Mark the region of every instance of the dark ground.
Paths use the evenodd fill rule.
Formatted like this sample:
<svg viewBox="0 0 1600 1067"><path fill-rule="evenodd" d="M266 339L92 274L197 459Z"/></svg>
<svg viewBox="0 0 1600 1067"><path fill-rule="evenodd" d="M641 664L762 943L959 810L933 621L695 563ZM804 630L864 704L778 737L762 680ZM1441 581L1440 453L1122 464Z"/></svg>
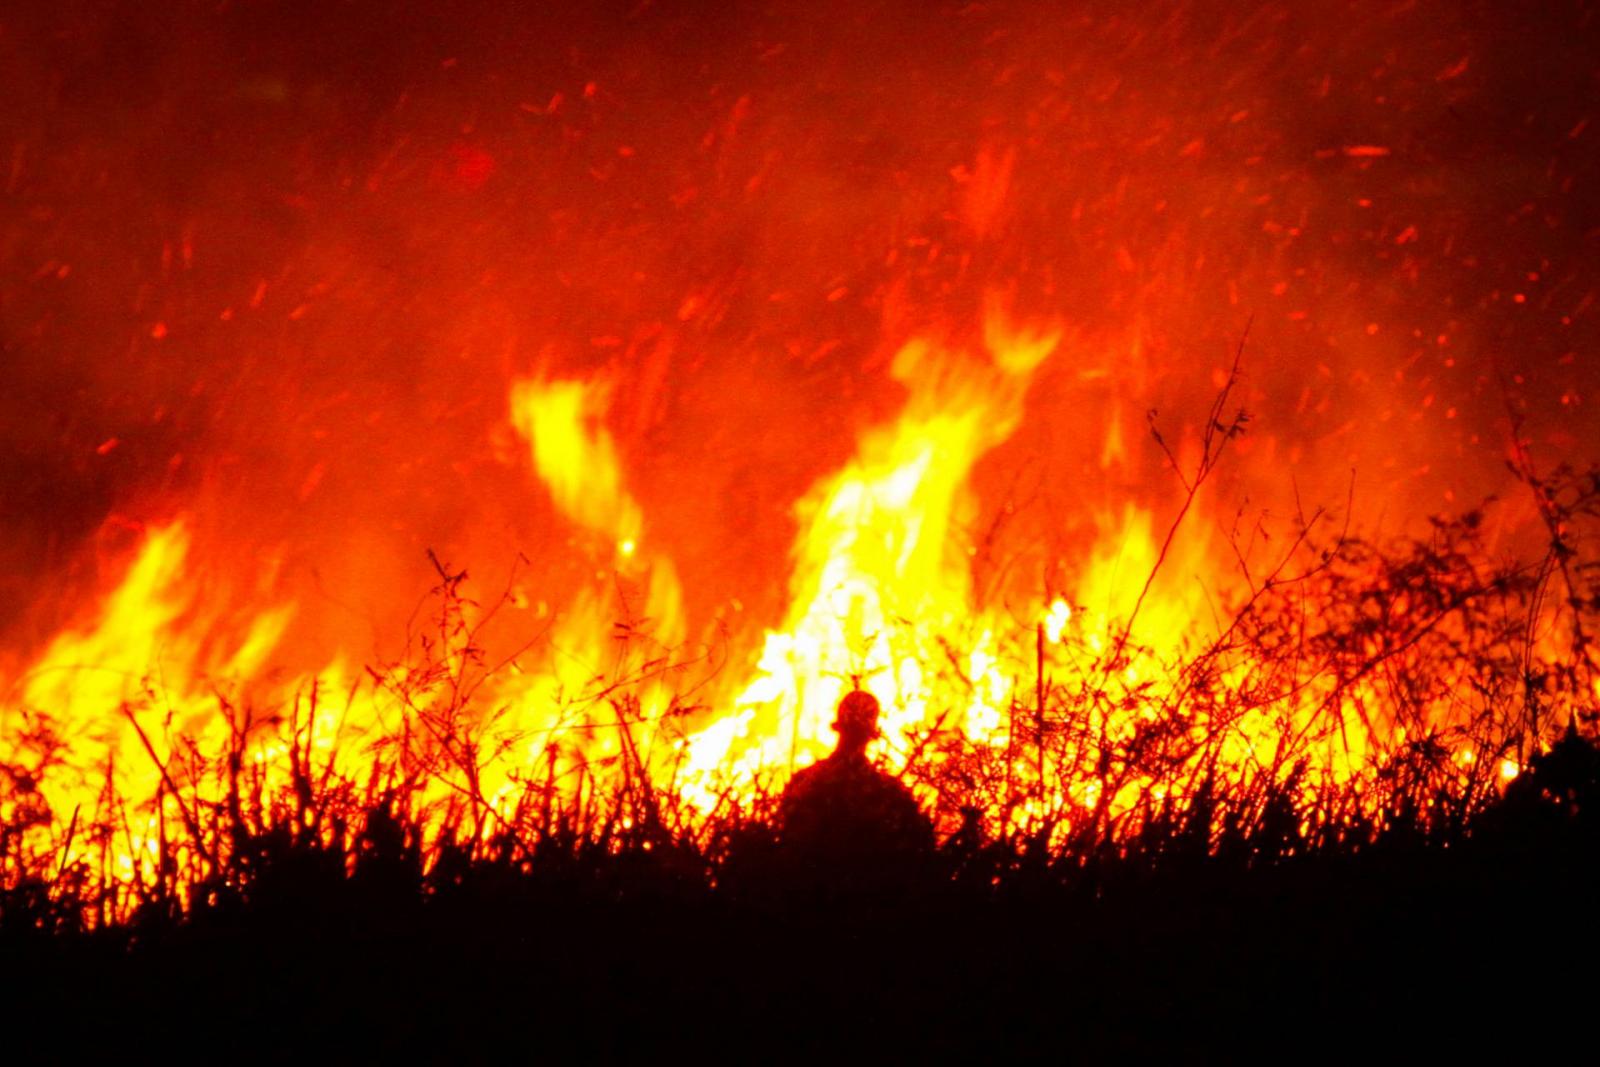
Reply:
<svg viewBox="0 0 1600 1067"><path fill-rule="evenodd" d="M1172 1056L1219 1061L1506 1054L1523 1063L1538 1050L1584 1056L1597 990L1595 751L1579 741L1588 779L1557 783L1549 766L1453 840L1398 827L1359 849L1268 859L1247 850L1030 863L1012 855L999 886L985 890L984 856L944 857L962 876L856 894L794 893L749 871L717 891L682 854L547 847L529 861L450 858L423 877L400 838L367 832L351 878L338 854L261 838L248 892L219 891L181 916L152 907L130 927L96 933L42 932L14 893L4 919L5 1043L56 1058L89 1048L136 1059L325 1056L475 1061L503 1049L515 1060L634 1060L644 1055L715 1061L790 1060L873 1052L889 1058L1102 1060Z"/></svg>

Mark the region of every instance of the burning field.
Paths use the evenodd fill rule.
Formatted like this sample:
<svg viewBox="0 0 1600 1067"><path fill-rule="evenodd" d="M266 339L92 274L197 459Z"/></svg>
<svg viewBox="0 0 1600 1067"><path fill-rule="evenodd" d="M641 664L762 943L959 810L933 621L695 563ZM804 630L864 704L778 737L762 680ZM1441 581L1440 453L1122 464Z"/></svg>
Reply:
<svg viewBox="0 0 1600 1067"><path fill-rule="evenodd" d="M435 12L338 3L139 4L84 0L0 11L0 362L0 931L50 998L89 962L130 1019L159 1009L118 983L199 990L217 968L251 974L250 1019L332 1020L342 963L507 974L528 945L572 962L573 983L451 993L465 1016L573 1001L587 1021L551 1047L580 1052L621 985L651 986L654 1019L755 1000L726 976L663 991L645 958L741 951L784 928L875 944L906 966L857 973L878 1017L916 1029L926 1000L982 1001L985 1020L1049 1017L1047 991L1068 982L1080 1017L1222 1019L1235 990L1323 962L1322 1006L1415 931L1412 960L1473 969L1513 936L1507 910L1592 909L1596 715L1600 713L1599 151L1600 11L1577 1L1522 12L1487 3L885 3L437 5ZM938 847L889 891L800 902L785 871L780 799L793 775L831 752L835 706L859 688L883 706L867 759L916 798ZM834 980L821 950L794 963L789 995ZM1111 1000L1091 963L1143 992ZM1387 931L1341 957L1344 931ZM1152 1049L1125 1033L1084 1047ZM581 914L588 940L546 927ZM1426 922L1392 904L1426 896Z"/></svg>

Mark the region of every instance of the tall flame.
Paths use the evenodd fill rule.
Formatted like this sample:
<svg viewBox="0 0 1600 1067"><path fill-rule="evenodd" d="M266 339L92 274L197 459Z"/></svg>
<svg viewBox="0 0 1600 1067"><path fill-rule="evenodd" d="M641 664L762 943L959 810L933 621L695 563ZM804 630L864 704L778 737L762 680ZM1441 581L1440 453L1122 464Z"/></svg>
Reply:
<svg viewBox="0 0 1600 1067"><path fill-rule="evenodd" d="M887 710L884 732L892 738L925 721L932 706L924 666L943 657L939 640L967 629L975 609L968 564L953 527L974 512L966 481L974 463L1016 429L1030 377L1059 341L1059 331L1029 332L1011 329L998 312L990 313L984 359L919 340L903 346L892 361L892 375L909 389L903 412L892 425L867 430L846 468L816 484L794 508L801 529L794 550L789 609L782 626L766 635L752 678L732 700L733 715L693 738L693 766L701 771L723 764L732 753L744 770L807 762L825 750L833 707L846 690L867 685L879 693ZM973 638L970 682L975 688L968 719L989 728L1006 694L989 667L994 633L981 629Z"/></svg>
<svg viewBox="0 0 1600 1067"><path fill-rule="evenodd" d="M88 844L72 836L79 814L131 799L112 867L121 879L149 876L175 819L193 825L235 791L241 758L262 790L293 788L312 765L350 781L402 774L440 811L467 806L475 823L513 818L534 786L574 798L604 779L669 781L688 812L705 816L730 797L750 797L828 751L832 710L846 689L871 688L886 708L878 755L942 803L928 773L968 761L971 775L1001 774L1014 793L995 817L1004 828L1119 817L1206 778L1301 774L1312 757L1321 783L1350 782L1411 740L1449 736L1458 706L1448 687L1404 698L1366 664L1382 661L1381 631L1373 630L1363 659L1260 660L1232 639L1299 549L1296 539L1269 578L1258 580L1236 542L1228 560L1205 525L1181 539L1161 534L1153 512L1130 502L1099 517L1096 540L1058 567L1067 587L1051 595L1025 575L982 597L974 586L975 465L1018 429L1036 373L1063 343L1060 329L1014 324L996 303L987 312L981 353L923 336L898 347L890 369L905 395L897 416L862 432L850 459L798 498L785 613L757 642L689 676L706 643L693 638L672 557L657 545L610 429L611 379L524 378L510 388L508 414L572 555L588 565L567 602L538 612L543 628L506 659L490 659L481 636L502 605L478 606L462 594L463 577L436 560L445 606L436 631L363 679L337 654L311 672L285 673L272 663L297 608L292 602L238 616L201 595L184 520L153 527L93 619L62 630L8 686L8 766L33 767L31 785L6 801L9 820L37 797L45 814L32 819L35 849L81 859ZM1477 749L1458 736L1451 757L1462 774L1476 773ZM1498 780L1514 778L1520 764L1503 749L1492 760ZM1324 639L1314 616L1292 624L1305 644ZM1416 633L1452 639L1441 615ZM1402 591L1383 610L1402 615L1414 609ZM1192 441L1168 457L1181 466L1195 461Z"/></svg>

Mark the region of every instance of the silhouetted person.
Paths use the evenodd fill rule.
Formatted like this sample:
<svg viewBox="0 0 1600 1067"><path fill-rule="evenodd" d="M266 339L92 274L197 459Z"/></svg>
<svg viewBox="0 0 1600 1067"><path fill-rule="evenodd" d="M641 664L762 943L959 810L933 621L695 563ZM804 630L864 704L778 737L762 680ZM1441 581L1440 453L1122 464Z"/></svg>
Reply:
<svg viewBox="0 0 1600 1067"><path fill-rule="evenodd" d="M892 776L872 765L864 750L878 734L879 703L871 694L857 689L841 699L833 725L839 740L833 754L796 774L782 795L779 812L779 844L795 877L804 882L841 888L886 888L919 876L933 851L934 835L930 821L921 811L908 788Z"/></svg>

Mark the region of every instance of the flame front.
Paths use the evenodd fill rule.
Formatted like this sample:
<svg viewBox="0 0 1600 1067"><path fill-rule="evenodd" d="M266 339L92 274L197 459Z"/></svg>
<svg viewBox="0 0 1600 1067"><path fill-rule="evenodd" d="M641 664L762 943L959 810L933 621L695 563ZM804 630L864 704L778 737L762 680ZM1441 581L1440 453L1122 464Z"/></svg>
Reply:
<svg viewBox="0 0 1600 1067"><path fill-rule="evenodd" d="M1146 17L967 3L909 16L807 3L705 28L649 5L594 32L508 18L496 52L465 18L453 43L312 32L319 15L198 10L134 72L114 64L115 39L70 22L33 51L0 33L0 77L21 116L0 182L17 219L0 243L6 524L0 535L0 882L104 872L122 914L152 881L203 882L251 807L331 843L364 809L406 804L431 841L604 823L608 811L707 842L722 816L759 814L794 772L829 751L840 694L869 688L885 708L872 756L912 786L941 829L1117 844L1164 817L1287 790L1352 825L1382 821L1412 774L1469 808L1501 790L1600 698L1592 572L1597 489L1566 468L1589 459L1598 276L1574 229L1595 186L1587 59L1549 17L1503 34L1443 3L1361 5L1361 17L1177 1ZM1537 41L1545 80L1516 76Z"/></svg>
<svg viewBox="0 0 1600 1067"><path fill-rule="evenodd" d="M795 547L788 614L781 629L768 634L756 662L756 676L732 699L732 720L716 724L693 740L693 768L703 772L722 766L732 754L743 771L808 762L827 749L833 708L845 691L866 686L879 694L888 710L884 732L896 739L927 723L938 704L926 666L943 657L939 644L955 638L970 646L968 678L973 699L960 720L981 733L992 734L1009 688L993 669L995 631L969 632L975 608L968 567L953 526L975 516L966 483L973 463L1011 434L1019 418L1030 375L1059 342L1059 333L1008 333L995 313L986 338L990 349L984 362L919 340L899 349L891 371L910 391L903 412L894 425L867 431L847 468L815 486L795 507L801 533Z"/></svg>
<svg viewBox="0 0 1600 1067"><path fill-rule="evenodd" d="M1152 512L1132 505L1099 520L1097 540L1061 567L1072 587L1048 596L1037 574L1013 573L980 596L974 581L979 505L970 482L974 466L1011 436L1024 415L1031 378L1063 344L1060 329L1015 326L991 305L980 355L924 337L899 346L890 368L906 391L898 417L863 432L848 462L797 500L786 616L746 652L723 649L725 670L710 670L709 642L690 641L672 560L656 551L606 422L612 388L606 380L525 378L510 390L510 424L528 446L529 467L570 527L569 550L591 563L566 605L540 607L541 630L512 656L491 661L479 639L503 603L483 607L462 595L465 577L438 563L440 615L402 660L356 675L341 658L291 678L267 667L297 608L291 603L239 618L204 603L188 563L190 536L182 519L150 530L94 619L61 632L10 684L10 765L38 768L5 814L33 805L32 856L67 863L107 849L118 877L137 881L170 860L172 828L227 809L243 761L257 790L291 791L316 766L341 781L403 783L419 791L434 828L514 822L534 791L565 804L629 778L669 783L691 825L731 801L744 805L829 749L832 708L848 688L871 688L887 709L879 758L911 780L945 820L984 798L996 832L1043 826L1056 834L1128 818L1151 803L1222 783L1297 776L1308 790L1369 785L1387 758L1416 738L1447 739L1460 774L1476 774L1474 725L1449 683L1406 703L1371 664L1393 671L1404 659L1372 642L1349 657L1274 657L1237 638L1289 566L1310 568L1293 582L1312 589L1319 566L1293 541L1268 578L1250 581L1250 561L1222 562L1206 533L1163 544ZM101 823L116 804L124 833L113 840L73 837L79 821ZM1302 619L1281 632L1314 647L1333 624ZM1412 639L1462 638L1445 608ZM1502 742L1493 775L1508 781L1519 767ZM1412 611L1401 593L1384 610Z"/></svg>

